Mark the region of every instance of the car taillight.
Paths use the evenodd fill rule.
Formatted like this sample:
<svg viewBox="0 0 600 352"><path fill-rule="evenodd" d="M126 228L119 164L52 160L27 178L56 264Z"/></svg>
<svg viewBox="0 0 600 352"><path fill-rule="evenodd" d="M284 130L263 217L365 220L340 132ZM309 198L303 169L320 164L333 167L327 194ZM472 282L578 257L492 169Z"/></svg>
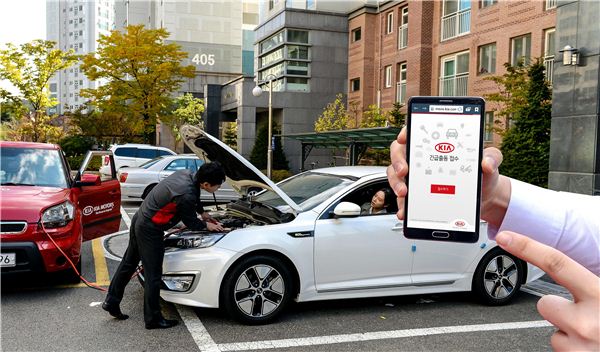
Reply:
<svg viewBox="0 0 600 352"><path fill-rule="evenodd" d="M129 173L123 172L121 173L120 174L119 181L122 183L126 181L128 174Z"/></svg>
<svg viewBox="0 0 600 352"><path fill-rule="evenodd" d="M104 162L103 160L104 165L109 165L110 158L109 155L105 155L104 158Z"/></svg>

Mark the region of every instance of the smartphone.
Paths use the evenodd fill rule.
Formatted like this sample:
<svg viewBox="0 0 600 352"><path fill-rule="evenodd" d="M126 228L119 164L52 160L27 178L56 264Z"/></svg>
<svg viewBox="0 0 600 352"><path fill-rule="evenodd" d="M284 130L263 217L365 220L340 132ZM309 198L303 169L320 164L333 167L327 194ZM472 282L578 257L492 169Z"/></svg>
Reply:
<svg viewBox="0 0 600 352"><path fill-rule="evenodd" d="M404 237L416 239L463 242L478 242L481 194L481 162L483 150L483 137L485 102L481 97L412 97L408 104L407 143L406 156L409 167L409 171L406 181L408 192L405 198Z"/></svg>

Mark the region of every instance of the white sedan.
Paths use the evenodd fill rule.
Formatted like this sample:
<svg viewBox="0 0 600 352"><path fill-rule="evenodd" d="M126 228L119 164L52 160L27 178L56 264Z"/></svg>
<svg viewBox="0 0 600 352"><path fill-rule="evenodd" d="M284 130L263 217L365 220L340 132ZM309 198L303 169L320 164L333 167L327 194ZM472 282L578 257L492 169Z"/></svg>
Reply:
<svg viewBox="0 0 600 352"><path fill-rule="evenodd" d="M360 205L368 202L376 191L389 186L384 167L337 167L312 170L296 175L275 185L245 159L215 138L194 127L185 126L182 130L183 139L201 159L220 160L233 187L261 183L266 190L251 198L230 203L225 210L212 214L232 231L221 233L181 231L167 236L163 272L163 288L160 295L167 301L197 307L222 308L234 319L247 324L261 324L270 322L281 314L292 300L299 302L334 299L423 294L460 291L471 291L484 303L494 305L506 304L514 298L522 284L539 278L544 272L505 252L486 236L487 225L482 223L478 243L465 243L413 240L403 237L402 224L395 215L395 205L385 214L361 215Z"/></svg>
<svg viewBox="0 0 600 352"><path fill-rule="evenodd" d="M204 163L194 154L182 154L176 155L161 156L146 162L138 167L124 167L119 169L117 173L121 188L122 200L141 200L162 180L170 175L177 170L188 169L194 172ZM214 193L217 203L225 203L239 199L241 197L225 182L220 189ZM213 195L207 192L201 192L201 199L207 203L214 202Z"/></svg>

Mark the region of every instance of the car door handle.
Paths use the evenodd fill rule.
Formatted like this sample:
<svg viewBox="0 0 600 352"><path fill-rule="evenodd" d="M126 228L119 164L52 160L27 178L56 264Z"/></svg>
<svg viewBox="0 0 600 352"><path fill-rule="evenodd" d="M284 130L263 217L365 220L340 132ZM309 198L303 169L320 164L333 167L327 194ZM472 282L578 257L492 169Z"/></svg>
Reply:
<svg viewBox="0 0 600 352"><path fill-rule="evenodd" d="M113 196L118 194L119 192L116 190L112 190L108 192L110 194L108 195L112 195Z"/></svg>
<svg viewBox="0 0 600 352"><path fill-rule="evenodd" d="M403 224L401 223L397 223L392 229L392 231L403 231Z"/></svg>

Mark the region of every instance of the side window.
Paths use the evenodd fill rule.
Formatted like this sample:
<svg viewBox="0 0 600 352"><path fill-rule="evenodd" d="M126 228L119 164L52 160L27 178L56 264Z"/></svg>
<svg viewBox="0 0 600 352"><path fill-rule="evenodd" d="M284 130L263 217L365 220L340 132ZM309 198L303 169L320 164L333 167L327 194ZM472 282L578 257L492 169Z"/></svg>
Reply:
<svg viewBox="0 0 600 352"><path fill-rule="evenodd" d="M157 150L158 154L158 156L170 155L174 155L170 152L165 150Z"/></svg>
<svg viewBox="0 0 600 352"><path fill-rule="evenodd" d="M154 149L149 149L139 148L137 154L137 158L150 159L154 159L157 155L156 150Z"/></svg>
<svg viewBox="0 0 600 352"><path fill-rule="evenodd" d="M396 198L387 181L380 181L363 186L360 188L351 192L336 202L326 211L322 217L324 219L333 218L333 209L341 202L350 202L359 205L361 208L361 216L395 214L398 210ZM387 199L384 200L384 207L382 211L375 214L370 214L371 202L376 194L382 190L387 190ZM384 193L384 198L385 198L385 191Z"/></svg>
<svg viewBox="0 0 600 352"><path fill-rule="evenodd" d="M120 147L122 148L117 148L114 153L114 155L122 157L135 157L136 155L137 148L133 147Z"/></svg>
<svg viewBox="0 0 600 352"><path fill-rule="evenodd" d="M187 168L188 160L190 159L175 159L177 160L173 160L165 169L166 170L172 171L183 170Z"/></svg>
<svg viewBox="0 0 600 352"><path fill-rule="evenodd" d="M195 160L196 164L196 169L197 171L200 167L200 165L201 167L204 163L205 162L199 159L197 159Z"/></svg>

